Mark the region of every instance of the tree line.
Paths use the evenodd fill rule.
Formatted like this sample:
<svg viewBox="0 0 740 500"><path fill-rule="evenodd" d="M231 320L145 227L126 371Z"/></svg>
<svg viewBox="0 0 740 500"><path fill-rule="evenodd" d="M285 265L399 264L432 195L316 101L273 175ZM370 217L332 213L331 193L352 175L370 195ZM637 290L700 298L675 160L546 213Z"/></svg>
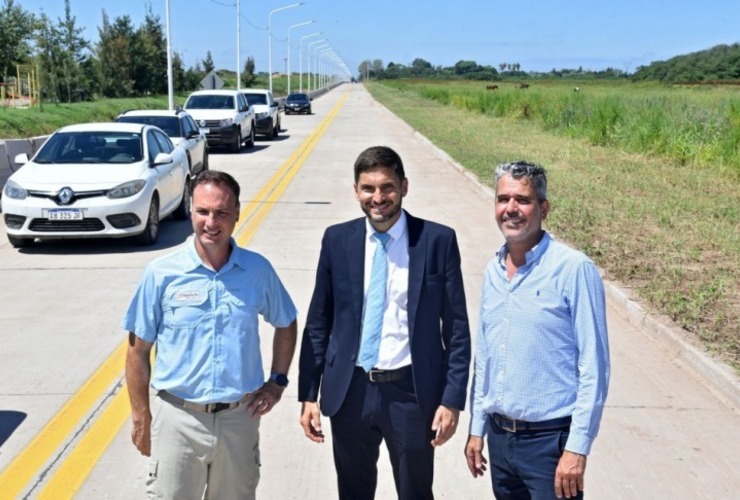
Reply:
<svg viewBox="0 0 740 500"><path fill-rule="evenodd" d="M659 81L665 83L691 83L740 81L740 44L736 43L731 45L721 44L705 50L674 57L665 61L654 62L646 66L639 66L631 78L636 81Z"/></svg>
<svg viewBox="0 0 740 500"><path fill-rule="evenodd" d="M71 11L70 0L65 0L64 17L53 20L43 13L38 16L24 9L13 0L4 0L0 13L0 77L5 84L13 82L18 64L29 64L38 67L43 99L48 102L73 102L100 97L124 97L166 94L168 90L166 37L164 25L148 6L143 24L135 27L129 15L111 19L102 9L102 23L98 28L98 41L93 43L82 36L83 29L78 24ZM215 67L209 51L204 60L186 69L181 55L175 51L172 56L173 84L176 93L183 93L198 88L203 77ZM254 80L254 58L248 57L241 80L247 88Z"/></svg>

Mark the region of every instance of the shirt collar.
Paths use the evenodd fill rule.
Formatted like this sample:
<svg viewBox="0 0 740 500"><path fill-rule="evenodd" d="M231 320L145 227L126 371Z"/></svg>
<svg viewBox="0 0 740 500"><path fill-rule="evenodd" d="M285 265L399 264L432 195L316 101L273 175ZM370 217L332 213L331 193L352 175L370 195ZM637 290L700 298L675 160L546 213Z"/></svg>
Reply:
<svg viewBox="0 0 740 500"><path fill-rule="evenodd" d="M407 219L405 211L403 209L399 218L387 232L390 236L392 242L399 240L407 230ZM376 232L376 231L369 221L367 217L365 218L366 232L366 236L369 240Z"/></svg>
<svg viewBox="0 0 740 500"><path fill-rule="evenodd" d="M198 255L195 244L195 237L191 237L186 252L186 258L188 266L185 271L192 271L201 266L211 271L214 271L204 264L200 256ZM232 249L229 258L224 266L218 272L222 272L235 265L240 267L245 270L247 266L244 253L242 252L237 252L238 246L233 236L230 240L230 245Z"/></svg>
<svg viewBox="0 0 740 500"><path fill-rule="evenodd" d="M552 238L547 231L543 231L543 235L540 241L526 253L525 257L526 259L526 266L540 259L546 250ZM506 243L499 248L499 249L496 253L497 261L502 268L506 268L506 257L508 253L508 244Z"/></svg>

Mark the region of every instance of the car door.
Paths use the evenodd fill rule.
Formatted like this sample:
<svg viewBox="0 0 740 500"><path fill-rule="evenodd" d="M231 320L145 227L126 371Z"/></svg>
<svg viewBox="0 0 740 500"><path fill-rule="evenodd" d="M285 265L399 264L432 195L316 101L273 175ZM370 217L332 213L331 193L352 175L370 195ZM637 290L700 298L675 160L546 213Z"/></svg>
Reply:
<svg viewBox="0 0 740 500"><path fill-rule="evenodd" d="M245 96L240 91L237 96L238 115L242 132L242 138L248 137L251 124L247 121L248 119L248 112L249 104Z"/></svg>
<svg viewBox="0 0 740 500"><path fill-rule="evenodd" d="M179 180L178 169L174 162L154 166L154 162L159 152L172 154L173 147L171 142L167 136L159 130L149 129L147 132L147 147L150 158L150 167L155 177L156 175L160 201L160 215L171 212L176 207L176 203L180 195L178 184L184 182Z"/></svg>
<svg viewBox="0 0 740 500"><path fill-rule="evenodd" d="M189 151L190 149L191 163L191 174L196 174L205 167L204 163L206 146L206 139L197 126L191 116L185 115L180 117L181 128L183 136L187 141Z"/></svg>

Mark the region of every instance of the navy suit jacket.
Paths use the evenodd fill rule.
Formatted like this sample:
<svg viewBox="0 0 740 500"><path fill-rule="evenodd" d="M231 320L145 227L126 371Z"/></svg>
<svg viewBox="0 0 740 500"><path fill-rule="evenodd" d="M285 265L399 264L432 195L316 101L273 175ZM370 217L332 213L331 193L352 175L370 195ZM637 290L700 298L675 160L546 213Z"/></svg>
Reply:
<svg viewBox="0 0 740 500"><path fill-rule="evenodd" d="M407 215L409 250L408 322L413 377L417 399L424 414L431 419L440 404L461 410L465 407L470 358L470 336L461 269L461 260L455 232L451 228ZM343 403L356 365L361 335L366 231L365 218L361 218L329 227L323 237L314 290L303 335L299 365L299 401L320 401L322 414L334 416Z"/></svg>

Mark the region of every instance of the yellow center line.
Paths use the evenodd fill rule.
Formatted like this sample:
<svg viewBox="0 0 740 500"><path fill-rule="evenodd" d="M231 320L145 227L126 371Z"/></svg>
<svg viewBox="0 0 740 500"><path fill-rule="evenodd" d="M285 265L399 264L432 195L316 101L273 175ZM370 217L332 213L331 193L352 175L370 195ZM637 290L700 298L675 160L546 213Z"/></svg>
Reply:
<svg viewBox="0 0 740 500"><path fill-rule="evenodd" d="M127 389L124 385L67 456L40 492L37 498L42 499L72 496L81 486L130 415ZM259 226L312 151L348 98L346 92L323 121L280 168L240 214L241 224L237 234L237 243L244 247L255 234ZM37 471L49 458L89 409L91 402L84 410L76 408L77 417L68 421L58 413L54 420L63 419L66 432L55 437L55 441L46 443L44 448L29 452L30 444L0 477L0 491L17 496ZM114 374L106 377L107 382L92 400L98 399L103 391L108 390L115 380L122 384L122 369L127 342L115 351L120 355L116 359ZM7 474L9 478L23 475L12 483L14 490L6 489L2 480ZM98 372L105 368L107 373L112 370L107 360ZM35 456L35 461L29 457L19 461L26 453ZM38 441L48 428L51 422L34 441ZM16 472L8 474L12 467ZM71 399L65 408L73 403Z"/></svg>

